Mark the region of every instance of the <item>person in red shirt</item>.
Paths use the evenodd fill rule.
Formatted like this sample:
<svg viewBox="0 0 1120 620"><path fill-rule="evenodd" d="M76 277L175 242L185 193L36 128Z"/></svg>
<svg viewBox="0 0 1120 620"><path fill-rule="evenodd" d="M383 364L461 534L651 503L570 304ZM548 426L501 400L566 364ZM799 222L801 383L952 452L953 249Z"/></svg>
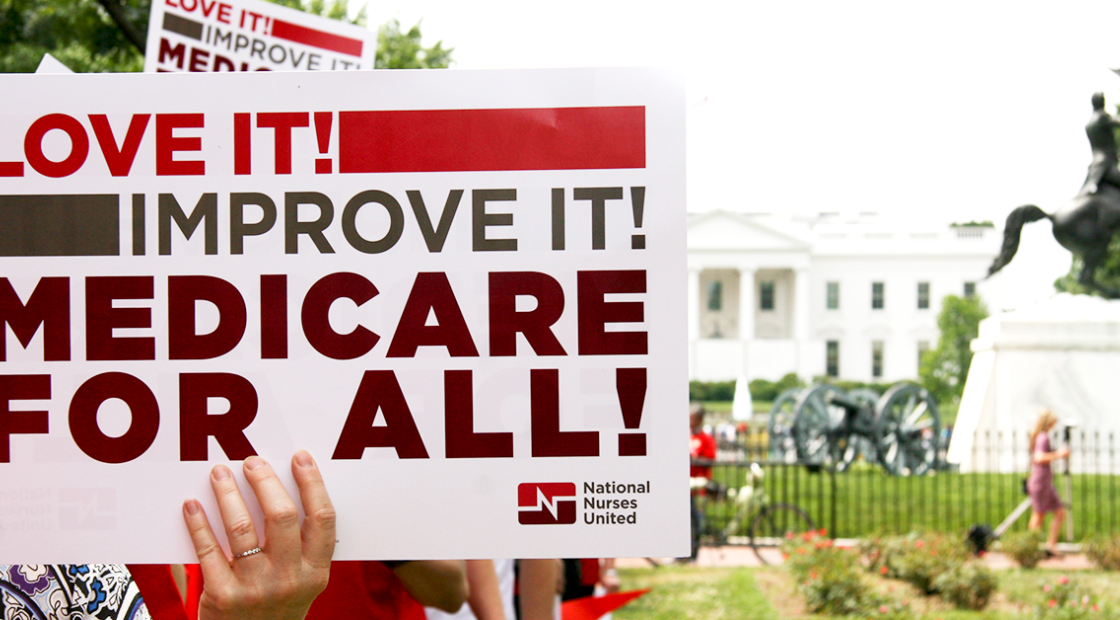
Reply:
<svg viewBox="0 0 1120 620"><path fill-rule="evenodd" d="M690 408L690 417L691 433L690 446L691 458L690 477L700 477L711 480L711 467L716 458L716 443L714 437L703 430L703 422L706 411L701 403L693 403Z"/></svg>
<svg viewBox="0 0 1120 620"><path fill-rule="evenodd" d="M713 437L703 430L703 422L706 411L701 403L693 403L690 407L690 424L691 428L690 449L690 478L702 478L706 480L711 480L711 469L716 457L716 443ZM699 550L700 534L703 527L703 515L697 505L696 496L704 492L702 488L691 491L691 530L692 540L690 560L695 562Z"/></svg>

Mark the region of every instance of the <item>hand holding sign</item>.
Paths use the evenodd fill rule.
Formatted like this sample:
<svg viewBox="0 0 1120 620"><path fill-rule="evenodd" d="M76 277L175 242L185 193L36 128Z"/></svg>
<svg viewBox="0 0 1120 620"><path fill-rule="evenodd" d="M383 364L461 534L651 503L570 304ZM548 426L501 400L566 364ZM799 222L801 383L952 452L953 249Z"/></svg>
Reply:
<svg viewBox="0 0 1120 620"><path fill-rule="evenodd" d="M292 472L298 486L306 518L301 529L296 506L267 462L255 456L245 460L244 472L264 513L266 535L259 537L233 476L227 467L219 465L212 470L211 482L231 548L232 560L222 550L198 501L191 499L184 503L183 512L206 580L199 608L200 620L303 619L315 598L326 586L335 543L335 513L317 466L307 451L298 451L292 460Z"/></svg>

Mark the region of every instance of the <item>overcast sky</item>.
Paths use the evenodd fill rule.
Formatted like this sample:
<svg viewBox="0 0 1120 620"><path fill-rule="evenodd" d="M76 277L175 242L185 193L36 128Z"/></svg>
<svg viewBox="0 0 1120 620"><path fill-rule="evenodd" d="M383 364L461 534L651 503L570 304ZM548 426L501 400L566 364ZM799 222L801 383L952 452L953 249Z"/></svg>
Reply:
<svg viewBox="0 0 1120 620"><path fill-rule="evenodd" d="M438 40L453 48L457 69L611 66L666 66L680 68L687 77L687 208L693 212L715 209L809 213L823 211L871 211L908 218L931 217L942 221L1001 220L1016 206L1030 202L1052 212L1079 190L1090 155L1083 128L1091 111L1090 95L1105 91L1110 111L1120 100L1120 78L1109 69L1120 66L1120 2L856 1L691 1L687 3L580 0L547 3L506 0L390 0L368 6L371 25L396 17L406 27L421 19L426 46Z"/></svg>

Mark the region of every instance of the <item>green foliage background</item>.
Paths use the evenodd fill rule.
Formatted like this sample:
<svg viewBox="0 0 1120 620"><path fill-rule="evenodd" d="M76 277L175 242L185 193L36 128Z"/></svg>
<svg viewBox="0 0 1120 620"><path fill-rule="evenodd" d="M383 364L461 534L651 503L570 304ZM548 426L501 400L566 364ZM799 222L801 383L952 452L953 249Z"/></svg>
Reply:
<svg viewBox="0 0 1120 620"><path fill-rule="evenodd" d="M45 53L49 53L76 72L135 72L143 69L143 51L138 46L146 37L151 0L0 0L0 73L33 73ZM452 48L444 48L441 41L428 48L422 47L420 23L402 33L399 22L393 20L379 27L375 68L447 68L452 62ZM365 6L353 18L349 17L348 0L270 0L281 5L364 26L366 21Z"/></svg>
<svg viewBox="0 0 1120 620"><path fill-rule="evenodd" d="M979 323L989 315L985 304L977 297L960 297L948 294L943 300L937 323L940 335L937 347L923 356L919 372L921 382L939 403L956 403L960 399L972 358L970 343L978 334Z"/></svg>

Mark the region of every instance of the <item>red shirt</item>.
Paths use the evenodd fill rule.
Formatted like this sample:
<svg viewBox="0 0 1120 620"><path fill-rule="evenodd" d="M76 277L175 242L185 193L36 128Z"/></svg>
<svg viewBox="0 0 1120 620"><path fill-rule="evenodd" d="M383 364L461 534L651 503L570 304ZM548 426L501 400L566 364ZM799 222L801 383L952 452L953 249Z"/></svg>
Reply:
<svg viewBox="0 0 1120 620"><path fill-rule="evenodd" d="M336 620L348 618L376 620L424 620L425 616L422 606L409 595L403 584L386 564L374 561L364 562L347 561L343 562L332 562L328 587L315 599L305 620Z"/></svg>
<svg viewBox="0 0 1120 620"><path fill-rule="evenodd" d="M699 430L691 435L690 446L691 457L713 460L716 458L716 443L713 437L702 430ZM696 477L711 478L711 467L692 465L690 468L690 477Z"/></svg>

